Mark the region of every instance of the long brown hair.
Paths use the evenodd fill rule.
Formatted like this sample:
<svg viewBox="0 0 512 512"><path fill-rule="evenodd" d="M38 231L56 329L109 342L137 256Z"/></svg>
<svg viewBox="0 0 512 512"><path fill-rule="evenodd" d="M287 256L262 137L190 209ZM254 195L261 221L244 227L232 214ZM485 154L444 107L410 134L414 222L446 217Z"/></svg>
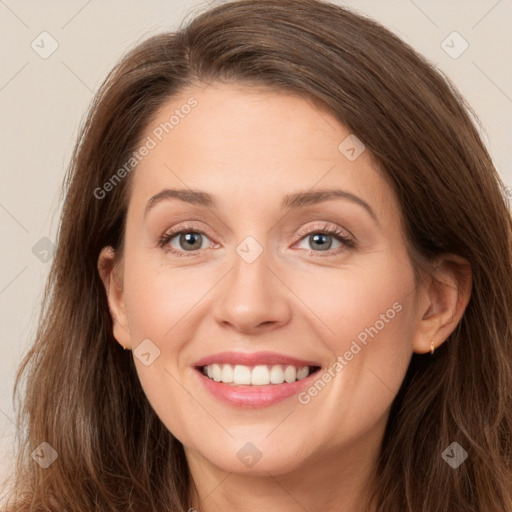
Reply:
<svg viewBox="0 0 512 512"><path fill-rule="evenodd" d="M93 196L129 159L158 108L190 84L231 81L296 93L321 105L362 140L397 191L406 235L416 270L444 253L458 254L471 263L473 284L470 302L456 329L432 357L414 354L400 391L394 400L370 496L380 512L512 511L512 222L503 184L474 125L470 109L450 82L422 57L381 25L339 6L316 0L244 0L221 4L195 17L177 32L155 35L128 52L109 74L95 98L81 129L64 184L66 193L56 251L46 287L42 312L34 343L20 365L14 390L15 397L23 375L27 382L19 414L19 451L9 510L138 511L187 511L191 481L182 445L167 430L149 404L139 382L131 353L124 351L114 339L106 295L96 267L101 248L110 245L121 252L131 172L100 200ZM440 455L454 441L469 453L466 462L453 470ZM45 470L29 456L44 441L58 453L58 459Z"/></svg>

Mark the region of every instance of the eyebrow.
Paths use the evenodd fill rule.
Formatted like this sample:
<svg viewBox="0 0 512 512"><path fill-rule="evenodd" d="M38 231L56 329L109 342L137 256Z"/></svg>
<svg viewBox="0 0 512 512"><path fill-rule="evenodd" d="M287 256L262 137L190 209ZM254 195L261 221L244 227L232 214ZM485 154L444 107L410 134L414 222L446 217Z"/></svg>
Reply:
<svg viewBox="0 0 512 512"><path fill-rule="evenodd" d="M315 190L302 191L285 195L281 205L283 209L297 209L302 207L321 203L329 200L338 199L343 199L348 200L364 208L378 224L377 216L369 204L361 198L345 190L339 189L317 189ZM214 197L209 193L202 191L190 189L178 189L164 189L150 198L146 205L144 216L159 203L165 200L174 199L212 209L217 209L217 203Z"/></svg>

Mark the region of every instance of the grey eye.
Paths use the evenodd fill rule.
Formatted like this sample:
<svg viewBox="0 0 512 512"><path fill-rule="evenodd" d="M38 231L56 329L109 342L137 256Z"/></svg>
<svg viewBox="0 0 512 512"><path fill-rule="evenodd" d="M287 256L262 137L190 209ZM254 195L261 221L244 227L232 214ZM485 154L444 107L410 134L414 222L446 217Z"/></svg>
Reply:
<svg viewBox="0 0 512 512"><path fill-rule="evenodd" d="M197 232L191 231L176 233L170 240L170 245L175 249L179 250L190 251L202 249L203 242L207 239L206 235ZM175 245L174 240L177 239L177 246Z"/></svg>
<svg viewBox="0 0 512 512"><path fill-rule="evenodd" d="M321 251L330 250L332 247L333 240L341 245L337 246L339 247L343 244L332 235L319 232L305 236L299 243L304 243L302 242L310 240L310 247L301 247L310 250L317 250Z"/></svg>

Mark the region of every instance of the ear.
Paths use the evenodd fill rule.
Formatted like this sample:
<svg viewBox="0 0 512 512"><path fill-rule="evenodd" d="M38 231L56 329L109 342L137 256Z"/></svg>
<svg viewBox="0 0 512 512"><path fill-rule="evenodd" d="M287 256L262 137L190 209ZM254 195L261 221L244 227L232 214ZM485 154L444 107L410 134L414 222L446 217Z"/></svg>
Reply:
<svg viewBox="0 0 512 512"><path fill-rule="evenodd" d="M456 255L448 254L442 256L436 265L435 275L427 277L425 284L419 292L419 320L413 340L413 348L416 353L425 353L430 351L432 340L435 348L439 347L455 329L462 317L471 295L472 283L472 274L471 267L468 261Z"/></svg>
<svg viewBox="0 0 512 512"><path fill-rule="evenodd" d="M124 301L123 286L123 279L119 269L119 265L115 260L115 251L110 245L101 250L98 260L98 270L104 285L108 299L109 309L113 325L113 334L116 340L125 348L131 348L131 339L127 319Z"/></svg>

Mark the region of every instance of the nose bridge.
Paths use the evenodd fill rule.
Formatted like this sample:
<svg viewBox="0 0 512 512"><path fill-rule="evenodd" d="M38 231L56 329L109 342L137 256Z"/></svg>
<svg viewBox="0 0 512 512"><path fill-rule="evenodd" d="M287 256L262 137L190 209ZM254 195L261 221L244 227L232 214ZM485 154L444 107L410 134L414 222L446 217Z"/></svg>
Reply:
<svg viewBox="0 0 512 512"><path fill-rule="evenodd" d="M232 286L242 291L246 289L245 295L253 294L260 295L269 293L273 285L269 282L271 273L270 268L272 258L267 247L265 241L259 242L252 236L247 236L243 241L239 243L235 250L236 254L233 259Z"/></svg>
<svg viewBox="0 0 512 512"><path fill-rule="evenodd" d="M222 298L217 303L217 308L215 312L216 320L221 323L228 323L239 330L250 331L263 324L281 324L288 320L289 310L286 297L278 288L283 286L275 274L272 255L265 247L265 240L258 241L255 236L247 236L236 246L232 261L232 269L222 289Z"/></svg>

